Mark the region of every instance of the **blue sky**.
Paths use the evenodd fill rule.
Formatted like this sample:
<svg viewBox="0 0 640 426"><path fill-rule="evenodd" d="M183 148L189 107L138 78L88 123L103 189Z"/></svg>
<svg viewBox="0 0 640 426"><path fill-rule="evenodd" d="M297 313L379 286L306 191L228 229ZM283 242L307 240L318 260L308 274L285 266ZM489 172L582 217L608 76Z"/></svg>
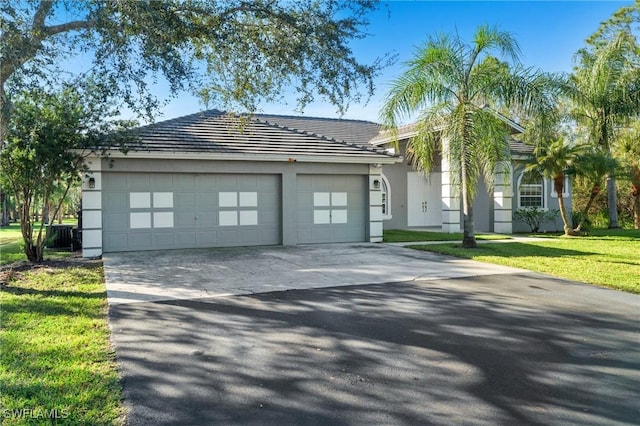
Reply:
<svg viewBox="0 0 640 426"><path fill-rule="evenodd" d="M600 23L609 18L618 8L634 3L630 1L390 1L371 15L370 37L352 42L354 53L359 60L369 63L376 57L388 52L398 54L398 63L385 69L376 80L376 93L367 104L352 105L343 118L377 121L379 109L390 82L402 72L404 62L411 58L416 47L425 42L429 35L441 32L457 32L465 39L469 39L476 27L484 24L495 25L504 30L512 32L520 44L523 64L552 72L571 72L574 53L584 45L584 40L597 29ZM204 108L196 99L186 93L172 100L162 110L161 120L200 111ZM305 108L304 116L338 117L334 107L324 102L316 102ZM295 96L284 96L290 100L288 105L266 104L261 106L262 112L278 114L299 115L295 110Z"/></svg>

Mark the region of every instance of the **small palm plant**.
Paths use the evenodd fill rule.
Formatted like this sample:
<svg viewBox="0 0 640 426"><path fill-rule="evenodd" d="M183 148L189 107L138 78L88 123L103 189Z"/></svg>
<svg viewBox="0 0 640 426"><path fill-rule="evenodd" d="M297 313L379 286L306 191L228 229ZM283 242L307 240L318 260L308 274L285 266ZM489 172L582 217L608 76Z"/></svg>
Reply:
<svg viewBox="0 0 640 426"><path fill-rule="evenodd" d="M605 183L607 176L611 175L619 166L619 162L606 152L596 151L591 150L579 155L572 169L572 174L576 175L576 179L581 180L591 187L590 197L580 216L580 221L573 232L580 232L582 228L588 221L588 213L595 199L600 193L602 188Z"/></svg>
<svg viewBox="0 0 640 426"><path fill-rule="evenodd" d="M565 207L563 193L565 189L564 184L566 175L575 167L575 163L579 155L585 148L581 145L573 145L566 142L564 138L560 137L545 144L541 144L537 145L534 151L534 162L527 166L526 171L535 170L542 174L553 181L554 189L558 195L558 199L563 226L565 235L574 235Z"/></svg>

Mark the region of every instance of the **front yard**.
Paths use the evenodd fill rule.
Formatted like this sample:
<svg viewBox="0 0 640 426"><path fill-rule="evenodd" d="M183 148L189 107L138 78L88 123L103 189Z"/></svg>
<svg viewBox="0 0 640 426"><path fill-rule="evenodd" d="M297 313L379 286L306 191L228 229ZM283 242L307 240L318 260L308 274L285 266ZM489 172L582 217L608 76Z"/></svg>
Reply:
<svg viewBox="0 0 640 426"><path fill-rule="evenodd" d="M69 254L53 254L53 259L35 267L19 261L24 259L19 250L18 235L14 229L0 232L1 263L6 263L0 269L0 405L3 424L25 424L57 422L67 424L122 424L124 419L115 355L110 344L106 313L107 303L101 262L74 258ZM445 241L440 244L416 245L412 248L527 269L565 278L640 294L640 231L633 230L617 231L602 230L587 237L566 238L549 236L547 241L482 243L477 249L461 249L458 244ZM455 238L447 234L415 234L386 232L385 237L412 241Z"/></svg>
<svg viewBox="0 0 640 426"><path fill-rule="evenodd" d="M481 261L526 269L568 279L629 292L640 294L640 230L595 230L587 237L563 237L544 235L549 241L513 242L481 244L475 249L463 249L457 244L447 243L431 245L415 245L410 248L428 251Z"/></svg>
<svg viewBox="0 0 640 426"><path fill-rule="evenodd" d="M120 424L124 422L121 405L121 392L114 354L109 341L109 331L106 314L106 295L101 262L70 258L70 253L54 253L54 258L34 267L23 262L25 256L20 252L19 233L4 229L1 235L0 248L2 263L9 264L0 268L0 413L1 423L7 425L30 424L89 424L93 425Z"/></svg>

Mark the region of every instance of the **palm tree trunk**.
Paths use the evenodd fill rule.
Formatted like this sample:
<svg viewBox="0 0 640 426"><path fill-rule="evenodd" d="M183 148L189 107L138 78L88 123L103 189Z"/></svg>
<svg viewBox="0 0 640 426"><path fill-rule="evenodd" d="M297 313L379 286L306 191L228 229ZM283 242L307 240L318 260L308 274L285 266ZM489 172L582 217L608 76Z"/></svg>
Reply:
<svg viewBox="0 0 640 426"><path fill-rule="evenodd" d="M558 199L560 210L561 217L563 221L564 233L566 235L572 235L572 230L569 224L568 218L565 209L563 194L564 184L564 175L559 175L554 178L554 189L558 195Z"/></svg>
<svg viewBox="0 0 640 426"><path fill-rule="evenodd" d="M633 200L634 228L636 229L640 229L640 166L633 164L631 174L631 189Z"/></svg>
<svg viewBox="0 0 640 426"><path fill-rule="evenodd" d="M463 206L463 235L462 248L477 248L477 242L475 237L473 215L473 208L466 180L467 174L466 166L463 161L461 168L461 187Z"/></svg>
<svg viewBox="0 0 640 426"><path fill-rule="evenodd" d="M594 200L600 192L600 186L595 184L592 188L590 197L584 209L583 210L581 219L579 224L574 230L574 232L579 232L587 219L588 212Z"/></svg>
<svg viewBox="0 0 640 426"><path fill-rule="evenodd" d="M616 189L615 176L610 172L607 182L607 199L608 203L609 223L609 228L619 228L617 206L617 196Z"/></svg>

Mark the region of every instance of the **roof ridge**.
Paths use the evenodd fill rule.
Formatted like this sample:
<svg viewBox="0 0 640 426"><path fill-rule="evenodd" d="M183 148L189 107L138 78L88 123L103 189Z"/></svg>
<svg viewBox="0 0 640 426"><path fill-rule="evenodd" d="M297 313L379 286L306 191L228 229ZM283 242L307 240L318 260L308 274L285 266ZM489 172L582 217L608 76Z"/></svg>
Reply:
<svg viewBox="0 0 640 426"><path fill-rule="evenodd" d="M341 118L306 116L301 116L282 114L267 114L263 113L261 114L252 114L255 116L278 117L283 118L287 118L309 120L314 120L337 121L344 121L365 123L379 125L381 124L368 120L355 119Z"/></svg>
<svg viewBox="0 0 640 426"><path fill-rule="evenodd" d="M224 115L227 113L221 110L213 109L201 111L165 120L147 124L134 129L137 131L150 128L182 121L200 116L201 118L203 115L205 119L207 119L218 116Z"/></svg>
<svg viewBox="0 0 640 426"><path fill-rule="evenodd" d="M381 151L375 147L368 145L362 145L354 143L350 143L346 141L328 137L328 136L317 134L314 132L304 130L294 129L263 119L258 118L256 114L253 119L258 123L265 124L272 127L291 132L304 135L313 137L347 146L351 146L369 152L382 153L388 155L385 150Z"/></svg>

